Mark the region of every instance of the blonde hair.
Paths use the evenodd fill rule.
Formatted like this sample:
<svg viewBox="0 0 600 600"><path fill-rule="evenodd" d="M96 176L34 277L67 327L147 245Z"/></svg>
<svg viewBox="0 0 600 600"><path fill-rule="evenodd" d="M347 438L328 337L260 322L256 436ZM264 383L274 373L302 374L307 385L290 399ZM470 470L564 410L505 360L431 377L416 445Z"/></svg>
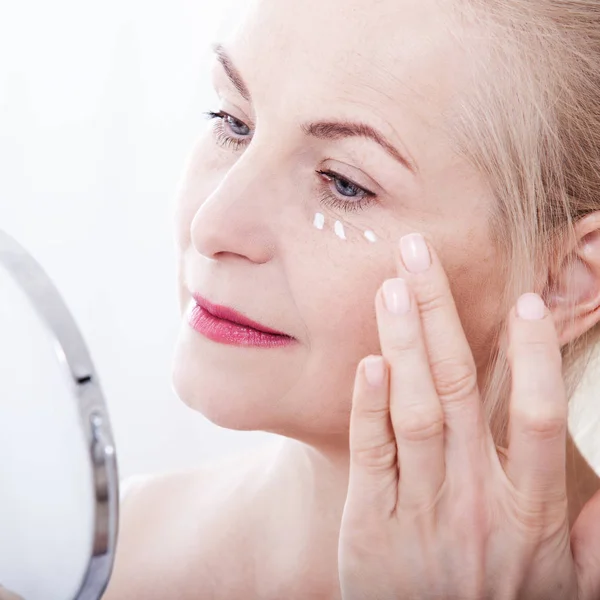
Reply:
<svg viewBox="0 0 600 600"><path fill-rule="evenodd" d="M455 107L456 112L448 119L457 148L485 175L495 200L490 218L493 241L504 259L506 285L500 305L506 314L521 293L536 290L547 302L551 293L548 274L556 271L555 257L560 255L557 250L574 241L573 225L580 217L600 209L600 0L460 0L454 17L460 20L459 30L468 34L464 48L472 65L472 84ZM505 323L496 332L495 348L482 392L484 404L497 443L504 445L507 427L507 404L510 392L510 373L504 343ZM596 343L600 337L600 325L562 347L563 370L568 396L572 396L588 364Z"/></svg>

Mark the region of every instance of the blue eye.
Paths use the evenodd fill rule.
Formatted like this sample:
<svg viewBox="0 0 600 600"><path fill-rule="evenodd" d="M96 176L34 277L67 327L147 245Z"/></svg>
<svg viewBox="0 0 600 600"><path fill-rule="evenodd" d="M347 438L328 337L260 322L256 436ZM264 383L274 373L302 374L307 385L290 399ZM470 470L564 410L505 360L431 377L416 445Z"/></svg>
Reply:
<svg viewBox="0 0 600 600"><path fill-rule="evenodd" d="M227 123L229 127L236 135L245 136L249 135L250 131L249 127L242 122L236 119L229 115L227 115L223 120ZM240 129L243 131L236 131L236 129Z"/></svg>
<svg viewBox="0 0 600 600"><path fill-rule="evenodd" d="M343 177L331 171L317 170L316 173L322 176L320 180L320 204L347 212L354 212L365 208L375 201L376 194L363 188ZM219 121L214 129L215 139L219 145L237 150L250 142L250 129L247 125L223 111L215 112L210 111L203 113L208 119L215 119ZM333 193L331 187L333 181L335 190L339 196ZM234 137L228 132L232 132L241 138Z"/></svg>
<svg viewBox="0 0 600 600"><path fill-rule="evenodd" d="M249 140L247 138L250 131L249 127L242 122L236 119L223 111L215 112L210 111L203 113L207 119L218 119L219 121L214 130L217 143L222 146L237 149L247 144ZM236 135L242 136L241 140L228 134L226 129L228 129ZM237 128L242 131L236 131Z"/></svg>
<svg viewBox="0 0 600 600"><path fill-rule="evenodd" d="M340 198L331 192L331 187L329 184L322 187L320 200L322 204L349 212L354 212L365 208L375 201L376 194L355 184L333 172L320 170L315 172L321 175L330 183L334 182L336 191L345 199ZM348 200L351 198L355 200Z"/></svg>

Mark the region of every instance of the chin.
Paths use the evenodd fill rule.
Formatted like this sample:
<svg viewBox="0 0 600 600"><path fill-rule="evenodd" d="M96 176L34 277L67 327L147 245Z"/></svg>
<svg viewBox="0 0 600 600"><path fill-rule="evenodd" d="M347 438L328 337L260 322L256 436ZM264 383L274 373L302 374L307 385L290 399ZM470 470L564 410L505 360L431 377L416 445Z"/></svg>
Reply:
<svg viewBox="0 0 600 600"><path fill-rule="evenodd" d="M290 392L297 388L301 388L299 379L303 357L300 348L272 349L267 350L219 344L203 337L183 322L181 326L172 361L171 376L173 390L186 405L199 412L214 424L224 428L239 430L259 430L268 431L281 430L293 415L291 408L295 403L290 403Z"/></svg>
<svg viewBox="0 0 600 600"><path fill-rule="evenodd" d="M260 407L268 405L267 401L257 403L256 398L251 398L241 387L234 385L225 385L223 378L217 377L213 374L197 371L192 373L176 359L172 371L172 385L173 389L182 402L192 409L200 413L215 425L229 429L248 431L266 429L270 414Z"/></svg>

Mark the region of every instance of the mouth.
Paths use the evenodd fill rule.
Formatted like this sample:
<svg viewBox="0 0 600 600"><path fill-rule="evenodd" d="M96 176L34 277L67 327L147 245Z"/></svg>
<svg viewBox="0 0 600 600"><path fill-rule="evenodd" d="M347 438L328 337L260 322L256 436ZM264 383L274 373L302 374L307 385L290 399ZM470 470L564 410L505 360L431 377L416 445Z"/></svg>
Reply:
<svg viewBox="0 0 600 600"><path fill-rule="evenodd" d="M198 306L215 317L243 327L255 330L259 332L275 336L279 336L286 338L293 339L292 336L266 326L252 320L231 308L221 305L213 304L199 294L193 292L192 297Z"/></svg>

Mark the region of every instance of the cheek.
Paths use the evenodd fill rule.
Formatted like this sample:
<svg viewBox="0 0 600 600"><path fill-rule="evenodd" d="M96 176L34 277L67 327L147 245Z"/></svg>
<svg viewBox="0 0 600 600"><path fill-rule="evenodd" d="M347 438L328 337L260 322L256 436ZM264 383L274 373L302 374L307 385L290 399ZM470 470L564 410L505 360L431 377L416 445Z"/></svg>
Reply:
<svg viewBox="0 0 600 600"><path fill-rule="evenodd" d="M356 364L366 354L380 352L375 311L375 295L385 278L394 276L396 271L391 253L382 248L380 253L356 252L356 248L348 248L348 244L333 240L331 252L323 254L322 260L315 261L298 271L294 293L301 304L298 308L301 315L306 315L306 326L312 351L320 358L328 357L327 363L331 364L331 356ZM338 257L334 255L337 245ZM343 249L347 253L342 259Z"/></svg>
<svg viewBox="0 0 600 600"><path fill-rule="evenodd" d="M500 258L491 251L484 257L479 253L477 262L468 263L466 259L459 267L457 263L447 265L452 292L461 322L478 368L483 370L487 366L493 347L493 340L499 326L505 317L502 313L501 305L504 283L500 278L498 266Z"/></svg>
<svg viewBox="0 0 600 600"><path fill-rule="evenodd" d="M310 418L316 427L324 428L330 433L347 433L353 391L357 365L364 356L380 352L375 313L375 295L383 280L394 273L393 261L388 256L372 257L361 255L348 255L344 263L339 259L334 261L330 253L323 256L322 260L313 263L312 269L296 270L297 282L292 292L296 299L299 311L306 325L309 346L303 381L304 402ZM312 399L307 405L306 398Z"/></svg>

